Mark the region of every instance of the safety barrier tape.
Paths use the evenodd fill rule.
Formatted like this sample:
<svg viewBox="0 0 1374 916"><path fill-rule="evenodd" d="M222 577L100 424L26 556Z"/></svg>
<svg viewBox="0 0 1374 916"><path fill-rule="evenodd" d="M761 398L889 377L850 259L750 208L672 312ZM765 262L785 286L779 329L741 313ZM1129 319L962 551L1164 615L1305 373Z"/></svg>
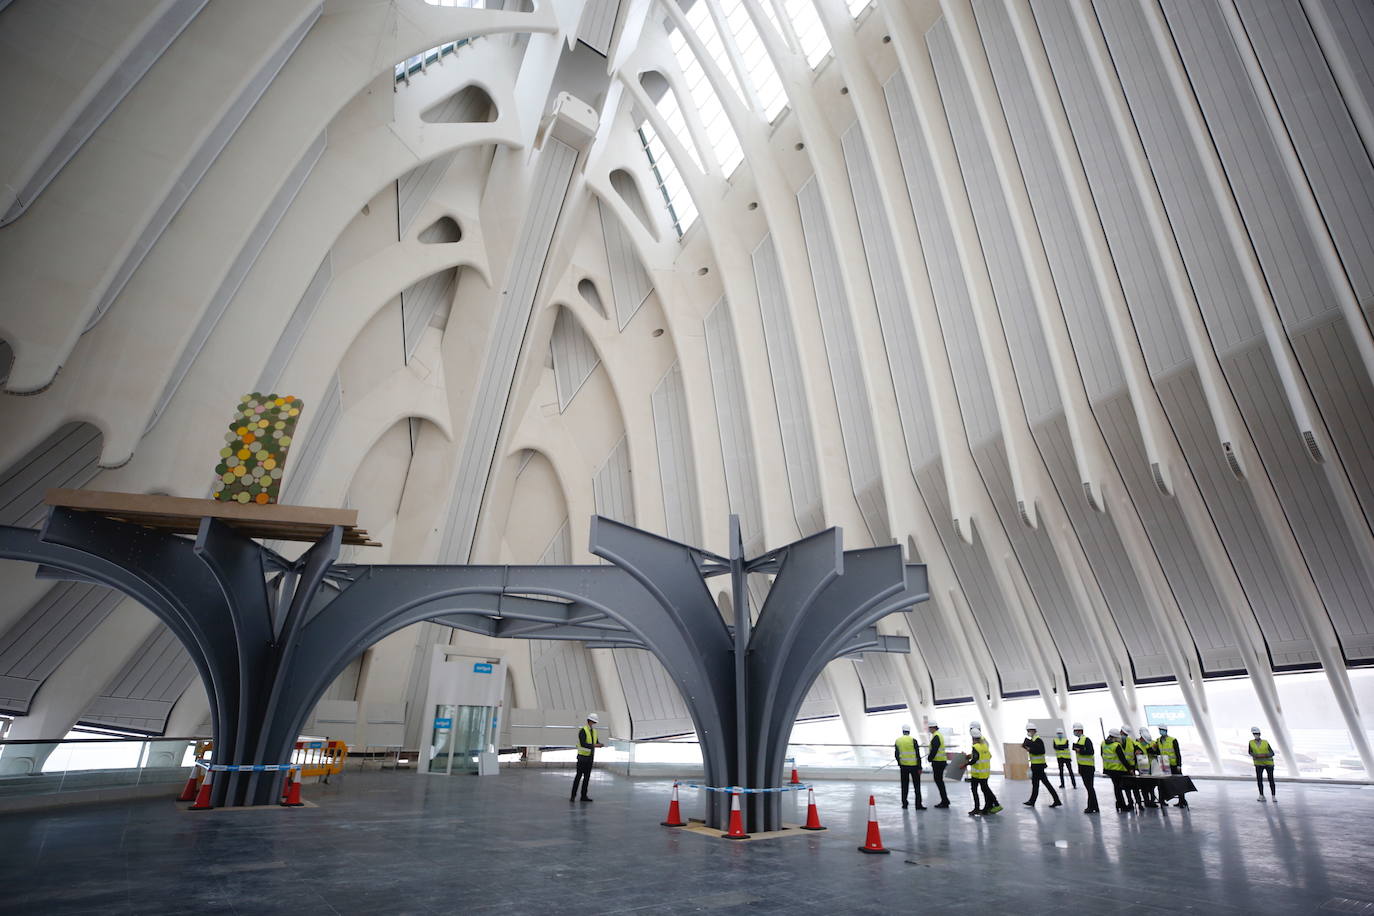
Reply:
<svg viewBox="0 0 1374 916"><path fill-rule="evenodd" d="M294 763L271 765L258 764L252 765L212 764L201 760L195 760L195 766L214 772L256 772L294 770L300 770L303 766Z"/></svg>
<svg viewBox="0 0 1374 916"><path fill-rule="evenodd" d="M781 786L774 788L742 788L738 786L700 786L694 783L678 783L684 788L701 788L709 792L738 792L742 795L763 795L769 792L799 792L805 788L811 788L811 786Z"/></svg>

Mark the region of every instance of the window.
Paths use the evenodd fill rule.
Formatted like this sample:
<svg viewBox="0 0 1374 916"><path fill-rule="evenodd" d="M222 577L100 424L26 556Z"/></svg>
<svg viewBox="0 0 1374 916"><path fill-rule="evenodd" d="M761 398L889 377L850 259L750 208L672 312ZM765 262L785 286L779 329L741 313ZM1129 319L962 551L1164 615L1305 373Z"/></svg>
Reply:
<svg viewBox="0 0 1374 916"><path fill-rule="evenodd" d="M669 39L677 62L682 72L692 103L696 108L703 123L707 139L724 175L728 177L742 161L743 156L739 141L731 125L720 100L712 88L702 64L693 53L684 36L675 28L669 28ZM692 26L709 51L719 59L724 53L719 37L710 21L705 2L698 2L692 12L701 11L696 18L703 18L710 27L709 34L715 45L713 50L702 29L694 22ZM738 87L727 61L724 71L733 89L738 93Z"/></svg>
<svg viewBox="0 0 1374 916"><path fill-rule="evenodd" d="M783 0L783 5L808 64L813 69L826 58L832 47L812 0Z"/></svg>
<svg viewBox="0 0 1374 916"><path fill-rule="evenodd" d="M678 237L681 238L695 221L698 213L684 182L666 149L651 125L647 120L640 127L638 133L659 189ZM671 91L665 95L671 97Z"/></svg>
<svg viewBox="0 0 1374 916"><path fill-rule="evenodd" d="M848 0L848 7L852 17L857 19L862 13L866 9L871 5L872 0Z"/></svg>
<svg viewBox="0 0 1374 916"><path fill-rule="evenodd" d="M409 81L410 76L425 69L428 65L436 62L443 57L456 52L458 48L470 43L471 39L464 38L425 51L396 64L394 70L396 82ZM424 0L429 5L456 8L484 8L484 0Z"/></svg>
<svg viewBox="0 0 1374 916"><path fill-rule="evenodd" d="M749 78L758 96L766 118L770 122L774 121L786 107L787 99L780 79L750 17L741 0L721 0L721 7L728 25L735 38ZM771 4L764 3L764 8L771 15ZM724 66L729 67L728 61L723 61Z"/></svg>

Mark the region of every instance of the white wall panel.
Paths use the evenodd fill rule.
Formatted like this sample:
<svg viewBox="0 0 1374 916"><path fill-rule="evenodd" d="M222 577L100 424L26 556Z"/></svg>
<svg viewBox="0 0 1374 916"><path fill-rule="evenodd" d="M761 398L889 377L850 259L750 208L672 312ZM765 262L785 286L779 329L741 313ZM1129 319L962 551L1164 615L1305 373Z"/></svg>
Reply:
<svg viewBox="0 0 1374 916"><path fill-rule="evenodd" d="M1150 239L1147 219L1141 203L1141 190L1134 187L1121 145L1113 129L1102 89L1093 76L1081 38L1075 26L1071 6L1058 0L1032 0L1032 5L1079 154L1092 190L1094 201L1150 372L1157 376L1191 359L1156 249Z"/></svg>
<svg viewBox="0 0 1374 916"><path fill-rule="evenodd" d="M486 360L473 402L475 407L465 434L438 559L447 563L467 562L497 441L514 378L515 369L554 232L560 216L578 154L576 150L554 138L547 138L538 160L528 199L528 207L510 258L511 272L505 279L505 292L491 331Z"/></svg>
<svg viewBox="0 0 1374 916"><path fill-rule="evenodd" d="M1374 387L1359 360L1359 356L1343 316L1335 316L1333 321L1309 329L1293 337L1293 346L1318 405L1326 419L1343 466L1367 517L1374 517L1374 423L1368 421L1374 417Z"/></svg>
<svg viewBox="0 0 1374 916"><path fill-rule="evenodd" d="M616 666L629 708L632 721L632 738L642 739L690 733L694 728L691 718L678 690L659 661L648 650L634 649L613 649Z"/></svg>
<svg viewBox="0 0 1374 916"><path fill-rule="evenodd" d="M590 653L581 641L527 640L536 695L540 707L546 709L575 709L596 710L605 708L596 683ZM564 565L572 562L572 546L570 524L565 520L539 560L539 564Z"/></svg>
<svg viewBox="0 0 1374 916"><path fill-rule="evenodd" d="M939 457L938 445L913 314L903 288L897 252L888 223L884 216L882 195L862 131L855 125L842 134L842 144L882 330L910 465L915 469ZM898 85L902 82L900 74L893 79ZM912 114L909 108L902 111L907 115Z"/></svg>
<svg viewBox="0 0 1374 916"><path fill-rule="evenodd" d="M817 532L825 526L822 511L818 469L810 417L806 404L797 343L776 254L770 236L766 236L752 254L768 358L782 433L783 447L795 518L803 536Z"/></svg>
<svg viewBox="0 0 1374 916"><path fill-rule="evenodd" d="M720 436L728 503L731 513L740 515L742 539L750 556L762 548L761 508L753 442L753 428L748 414L737 345L727 303L722 298L705 318L704 327L716 414Z"/></svg>
<svg viewBox="0 0 1374 916"><path fill-rule="evenodd" d="M1261 335L1260 323L1245 295L1246 286L1228 244L1224 228L1162 66L1148 38L1148 26L1135 3L1097 2L1095 6L1118 74L1210 334L1219 351L1227 351Z"/></svg>
<svg viewBox="0 0 1374 916"><path fill-rule="evenodd" d="M1163 5L1173 34L1209 128L1279 311L1290 332L1316 317L1339 308L1327 279L1320 272L1320 259L1302 220L1297 194L1286 173L1242 61L1215 0L1203 3L1166 0Z"/></svg>
<svg viewBox="0 0 1374 916"><path fill-rule="evenodd" d="M278 339L258 379L256 390L263 393L272 393L299 343L309 326L315 311L329 286L333 276L332 255L326 254Z"/></svg>
<svg viewBox="0 0 1374 916"><path fill-rule="evenodd" d="M635 524L635 512L627 438L622 438L595 473L593 484L596 511L600 515L629 524Z"/></svg>
<svg viewBox="0 0 1374 916"><path fill-rule="evenodd" d="M293 450L288 454L280 501L284 504L299 503L309 491L310 485L328 449L330 441L341 419L343 410L341 387L338 372L334 373L319 405L315 406L315 418L308 428L303 442L294 445ZM311 405L305 405L304 409L309 409Z"/></svg>
<svg viewBox="0 0 1374 916"><path fill-rule="evenodd" d="M133 655L125 666L90 704L79 720L86 723L163 734L170 710L198 675L190 656L180 642L165 625L159 625L156 630Z"/></svg>
<svg viewBox="0 0 1374 916"><path fill-rule="evenodd" d="M43 503L45 492L51 488L80 488L92 480L98 472L97 462L100 454L102 437L96 426L81 422L72 422L64 425L19 460L0 477L0 524L21 527L39 528L47 518L47 508Z"/></svg>
<svg viewBox="0 0 1374 916"><path fill-rule="evenodd" d="M679 365L675 362L654 390L651 399L665 516L666 533L669 538L692 545L701 544L703 539L700 522L700 507L683 378Z"/></svg>
<svg viewBox="0 0 1374 916"><path fill-rule="evenodd" d="M406 361L412 357L426 329L432 325L443 326L446 322L458 283L458 268L451 268L429 275L401 291L401 315Z"/></svg>
<svg viewBox="0 0 1374 916"><path fill-rule="evenodd" d="M942 19L926 34L927 41L981 245L987 265L1027 416L1033 424L1062 408L1053 376L1048 351L1036 311L1029 280L1019 251L1007 205L986 136L979 125L974 99L954 46L949 28ZM973 327L971 314L966 321Z"/></svg>
<svg viewBox="0 0 1374 916"><path fill-rule="evenodd" d="M619 0L587 0L577 30L577 39L585 43L603 56L608 56L617 14L620 5Z"/></svg>
<svg viewBox="0 0 1374 916"><path fill-rule="evenodd" d="M555 382L558 395L560 412L566 410L578 391L600 362L599 355L577 320L567 308L559 306L550 342Z"/></svg>
<svg viewBox="0 0 1374 916"><path fill-rule="evenodd" d="M1124 386L1124 378L1116 356L1104 309L1099 300L1087 254L1087 246L1073 213L1068 187L1055 156L1049 128L1039 110L1031 81L1006 9L1001 0L976 0L974 5L982 37L1053 278L1071 336L1076 360L1091 400L1101 398Z"/></svg>
<svg viewBox="0 0 1374 916"><path fill-rule="evenodd" d="M940 333L950 358L962 417L970 442L979 443L998 432L998 420L996 407L968 301L968 292L953 239L953 231L940 196L940 180L934 172L930 156L920 132L913 100L903 78L897 77L887 82L886 91L908 191L914 210L922 248L941 322L940 328L922 329L923 333Z"/></svg>
<svg viewBox="0 0 1374 916"><path fill-rule="evenodd" d="M838 709L831 692L826 678L822 675L814 683L806 695L798 712L798 720L826 717L838 715Z"/></svg>
<svg viewBox="0 0 1374 916"><path fill-rule="evenodd" d="M858 342L849 314L849 306L840 269L837 250L818 183L813 176L798 192L797 197L828 363L839 415L840 430L852 485L871 538L875 544L888 543L890 535L883 498L872 409L864 383Z"/></svg>
<svg viewBox="0 0 1374 916"><path fill-rule="evenodd" d="M1343 261L1361 301L1367 303L1374 292L1374 164L1361 141L1300 4L1281 0L1239 0L1237 5L1248 34ZM1370 48L1366 46L1363 59L1367 67ZM1361 20L1368 25L1368 9Z"/></svg>
<svg viewBox="0 0 1374 916"><path fill-rule="evenodd" d="M611 282L611 289L618 325L621 330L625 328L648 296L652 288L652 284L627 233L614 213L608 211L598 200L597 207L601 224Z"/></svg>
<svg viewBox="0 0 1374 916"><path fill-rule="evenodd" d="M863 690L865 712L872 712L899 707L906 707L907 703L901 684L897 666L905 663L904 659L888 653L868 653L852 662Z"/></svg>
<svg viewBox="0 0 1374 916"><path fill-rule="evenodd" d="M1296 600L1269 539L1248 484L1235 478L1215 442L1215 433L1196 371L1188 368L1158 382L1158 392L1212 517L1262 630L1275 667L1308 665L1317 662L1316 652L1294 606ZM1263 473L1262 467L1252 473Z"/></svg>
<svg viewBox="0 0 1374 916"><path fill-rule="evenodd" d="M44 681L125 598L123 594L98 585L78 582L58 582L18 621L0 639L0 709L20 715L26 714L33 697Z"/></svg>

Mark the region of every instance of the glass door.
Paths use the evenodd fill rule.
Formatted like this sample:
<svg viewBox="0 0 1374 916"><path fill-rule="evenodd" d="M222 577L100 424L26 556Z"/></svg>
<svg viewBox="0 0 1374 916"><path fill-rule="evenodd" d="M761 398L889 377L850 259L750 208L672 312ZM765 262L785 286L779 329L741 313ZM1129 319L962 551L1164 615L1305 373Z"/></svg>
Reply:
<svg viewBox="0 0 1374 916"><path fill-rule="evenodd" d="M458 706L454 717L453 730L453 764L451 772L478 773L478 755L485 750L488 725L491 719L492 708L485 706Z"/></svg>
<svg viewBox="0 0 1374 916"><path fill-rule="evenodd" d="M453 750L454 720L457 707L449 704L440 704L435 707L430 748L429 773L449 773L451 769Z"/></svg>

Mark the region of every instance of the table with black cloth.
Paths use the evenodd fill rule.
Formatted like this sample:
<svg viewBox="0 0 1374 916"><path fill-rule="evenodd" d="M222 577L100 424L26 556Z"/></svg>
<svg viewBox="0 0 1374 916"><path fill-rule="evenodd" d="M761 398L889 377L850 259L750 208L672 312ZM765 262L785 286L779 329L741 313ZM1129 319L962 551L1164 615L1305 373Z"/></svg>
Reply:
<svg viewBox="0 0 1374 916"><path fill-rule="evenodd" d="M1181 798L1185 793L1197 791L1190 777L1183 775L1124 775L1117 778L1117 782L1123 791L1135 789L1146 791L1157 789L1157 797L1161 803L1166 802L1175 797Z"/></svg>

